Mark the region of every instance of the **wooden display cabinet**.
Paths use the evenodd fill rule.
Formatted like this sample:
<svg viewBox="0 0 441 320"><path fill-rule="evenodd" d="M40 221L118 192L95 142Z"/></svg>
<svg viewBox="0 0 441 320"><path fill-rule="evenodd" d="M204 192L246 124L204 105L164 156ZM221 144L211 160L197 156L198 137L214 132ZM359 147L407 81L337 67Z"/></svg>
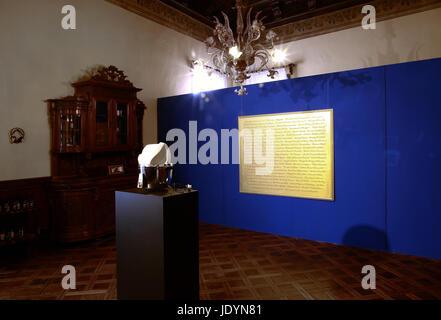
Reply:
<svg viewBox="0 0 441 320"><path fill-rule="evenodd" d="M142 150L142 121L145 108L144 104L137 98L137 94L141 89L134 87L124 74L114 66L96 68L78 81L71 84L74 89L74 95L58 99L47 99L51 131L51 170L50 199L51 233L53 239L63 242L73 242L91 239L115 232L114 191L136 186L138 169L137 156ZM109 170L115 167L119 170Z"/></svg>

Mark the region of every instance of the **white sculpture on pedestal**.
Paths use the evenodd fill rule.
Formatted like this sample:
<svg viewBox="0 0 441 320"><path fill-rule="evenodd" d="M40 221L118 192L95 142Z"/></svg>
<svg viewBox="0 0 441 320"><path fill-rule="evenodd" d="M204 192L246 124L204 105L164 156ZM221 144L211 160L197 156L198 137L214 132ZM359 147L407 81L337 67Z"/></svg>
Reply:
<svg viewBox="0 0 441 320"><path fill-rule="evenodd" d="M173 165L171 161L171 153L168 147L165 143L161 142L157 144L149 144L145 146L142 152L138 157L138 161L140 168L140 172L138 180L138 188L146 187L152 189L171 181L171 169ZM170 177L168 173L168 172L170 172Z"/></svg>

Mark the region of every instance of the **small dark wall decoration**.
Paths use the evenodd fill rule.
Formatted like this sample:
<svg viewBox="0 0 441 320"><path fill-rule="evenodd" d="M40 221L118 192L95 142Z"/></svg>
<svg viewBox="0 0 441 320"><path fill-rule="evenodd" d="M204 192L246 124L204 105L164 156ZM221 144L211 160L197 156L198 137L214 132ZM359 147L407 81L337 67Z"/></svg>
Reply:
<svg viewBox="0 0 441 320"><path fill-rule="evenodd" d="M25 133L23 129L19 128L14 128L9 131L9 140L11 144L18 144L24 142Z"/></svg>

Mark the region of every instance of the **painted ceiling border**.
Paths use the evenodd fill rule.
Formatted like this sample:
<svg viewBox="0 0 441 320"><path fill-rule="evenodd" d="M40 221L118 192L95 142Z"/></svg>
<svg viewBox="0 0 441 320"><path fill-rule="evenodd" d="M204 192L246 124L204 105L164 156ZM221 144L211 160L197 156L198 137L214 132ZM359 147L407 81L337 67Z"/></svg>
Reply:
<svg viewBox="0 0 441 320"><path fill-rule="evenodd" d="M441 7L441 0L375 0L367 3L358 5L313 17L304 19L273 28L273 30L280 36L279 44L342 30L358 26L361 26L361 22L364 15L361 12L362 7L368 4L373 5L376 9L376 14L377 22L395 18ZM144 17L200 41L204 41L213 32L211 27L193 18L158 0L106 0L106 1Z"/></svg>

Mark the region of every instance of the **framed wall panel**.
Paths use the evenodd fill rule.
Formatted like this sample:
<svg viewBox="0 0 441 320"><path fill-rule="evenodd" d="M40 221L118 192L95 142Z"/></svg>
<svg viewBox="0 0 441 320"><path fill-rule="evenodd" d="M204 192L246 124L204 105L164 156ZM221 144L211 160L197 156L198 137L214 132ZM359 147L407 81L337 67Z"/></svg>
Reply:
<svg viewBox="0 0 441 320"><path fill-rule="evenodd" d="M334 200L334 158L333 135L333 109L246 116L238 117L240 156L240 184L240 193L262 194L328 200Z"/></svg>

